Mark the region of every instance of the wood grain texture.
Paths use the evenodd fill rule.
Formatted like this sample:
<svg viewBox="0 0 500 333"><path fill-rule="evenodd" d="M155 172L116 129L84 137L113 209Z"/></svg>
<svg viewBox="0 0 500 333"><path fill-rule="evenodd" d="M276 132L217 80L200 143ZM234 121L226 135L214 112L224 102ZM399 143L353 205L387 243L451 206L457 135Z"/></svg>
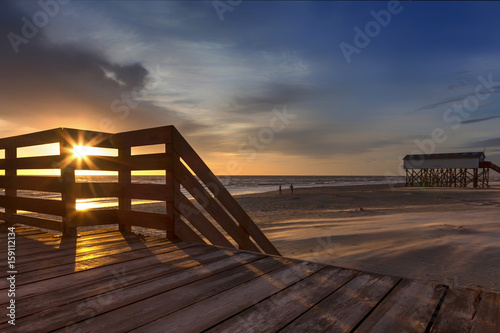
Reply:
<svg viewBox="0 0 500 333"><path fill-rule="evenodd" d="M125 190L131 185L132 178L131 173L131 169L127 165L123 164L119 167L118 180L118 187L117 185L118 193L117 193L119 204L119 210L127 212L132 210L131 196L130 192ZM118 158L123 159L130 158L131 154L131 147L120 147L118 151ZM119 230L122 231L131 232L132 226L129 224L120 223L123 221L119 221Z"/></svg>
<svg viewBox="0 0 500 333"><path fill-rule="evenodd" d="M118 213L119 220L121 224L137 226L148 228L164 230L173 231L173 227L169 221L169 217L165 214L147 212L137 211L117 211Z"/></svg>
<svg viewBox="0 0 500 333"><path fill-rule="evenodd" d="M66 210L64 203L60 200L54 200L33 198L21 197L13 197L5 195L6 196L0 196L0 207L4 207L7 209L23 210L28 211L59 216L63 216L65 214Z"/></svg>
<svg viewBox="0 0 500 333"><path fill-rule="evenodd" d="M134 199L154 200L163 201L173 200L174 195L171 189L167 185L161 184L130 184L123 188L123 191L130 197Z"/></svg>
<svg viewBox="0 0 500 333"><path fill-rule="evenodd" d="M481 297L478 307L477 312L474 318L472 326L470 332L477 333L496 333L500 332L500 293L484 292Z"/></svg>
<svg viewBox="0 0 500 333"><path fill-rule="evenodd" d="M11 208L3 206L5 209L4 221L10 224L14 223L12 218L17 212L16 208ZM9 161L17 159L17 149L14 147L7 147L5 150L5 161L9 162ZM17 190L14 186L10 186L10 183L5 189L5 196L13 198L17 196ZM14 177L17 175L17 171L14 167L5 168L5 176L10 177Z"/></svg>
<svg viewBox="0 0 500 333"><path fill-rule="evenodd" d="M166 207L166 214L169 216L170 230L167 230L166 235L167 239L174 239L178 237L182 239L202 242L205 243L201 237L185 223L181 219L179 212L175 208L175 203L176 199L175 193L180 191L180 185L178 181L177 182L174 175L173 164L179 163L180 159L177 153L174 151L172 143L171 131L168 132L170 136L165 144L165 152L169 157L172 163L171 167L165 169L165 179L168 193L174 194L166 202L165 209Z"/></svg>
<svg viewBox="0 0 500 333"><path fill-rule="evenodd" d="M186 249L187 253L180 253L176 251L169 252L162 255L156 256L156 262L146 260L149 270L141 269L141 259L135 262L124 262L107 269L85 276L84 273L90 271L84 271L65 279L58 278L42 281L36 285L30 285L30 294L35 290L42 291L32 296L25 296L21 294L16 297L16 303L22 310L23 316L32 315L51 307L59 306L97 296L101 294L119 290L124 291L135 284L152 282L167 275L182 272L178 277L188 277L186 270L190 270L190 276L196 276L196 272L199 272L203 264L214 274L225 269L240 265L239 261L252 260L256 255L246 254L231 257L222 251L205 247L195 247ZM6 321L0 319L0 323Z"/></svg>
<svg viewBox="0 0 500 333"><path fill-rule="evenodd" d="M101 292L96 292L101 286L105 286L101 281L114 278L112 274L110 276L110 269L116 270L122 274L127 274L126 285L113 286L117 288L116 289L133 284L141 279L147 280L151 280L159 276L170 274L172 272L188 269L201 269L201 265L210 264L209 268L224 267L223 262L242 264L245 260L255 260L259 256L254 254L235 254L225 251L221 251L200 246L193 246L180 249L173 248L167 252L139 259L118 262L111 267L104 266L89 270L80 271L68 276L58 276L45 280L29 284L19 290L19 299L33 299L49 292L52 299L46 301L52 301L53 292L58 291L65 292L67 297L81 297L77 295L89 295L92 293L97 295ZM83 286L81 290L75 291L75 295L70 290L73 285ZM150 269L144 271L145 264ZM222 262L215 264L211 263L220 260ZM49 308L42 304L41 307Z"/></svg>
<svg viewBox="0 0 500 333"><path fill-rule="evenodd" d="M223 332L232 333L275 331L279 330L314 306L324 298L339 288L358 274L353 271L330 267L326 267L318 272L298 282L280 293L276 294L261 302L257 303L246 310L214 327L208 332Z"/></svg>
<svg viewBox="0 0 500 333"><path fill-rule="evenodd" d="M334 332L348 332L353 330L356 326L377 304L394 286L401 279L387 276L380 276L372 274L360 274L347 283L313 307L286 327L282 332L319 332L323 331Z"/></svg>
<svg viewBox="0 0 500 333"><path fill-rule="evenodd" d="M307 262L299 262L277 270L272 271L238 286L225 291L199 302L175 312L170 315L162 317L133 331L136 332L152 332L160 330L170 332L191 332L196 331L200 332L211 327L224 320L258 302L283 290L289 286L309 276L324 267L324 265Z"/></svg>
<svg viewBox="0 0 500 333"><path fill-rule="evenodd" d="M230 249L190 242L177 242L108 229L84 231L79 238L61 238L47 232L16 225L16 243L19 247L18 270L23 272L16 276L16 302L19 311L14 331L30 332L51 331L121 331L196 332L207 330L214 332L274 332L278 331L309 332L338 332L353 331L390 332L460 331L481 332L498 332L500 326L498 322L500 307L498 294L461 288L450 288L421 281L403 279L394 286L398 278L340 268L235 249ZM9 333L12 329L4 315L0 320L0 331ZM5 276L0 276L0 289L5 292L8 286ZM0 234L0 247L5 247L5 234ZM0 306L7 307L6 298L0 298ZM434 314L433 326L429 324Z"/></svg>
<svg viewBox="0 0 500 333"><path fill-rule="evenodd" d="M79 249L75 257L90 256L96 256L103 252L108 250L125 248L135 246L142 246L143 242L141 239L137 239L133 237L123 237L119 238L102 238L97 241L93 240L85 243L80 241L78 244ZM73 254L75 254L74 247L68 247L52 249L49 251L39 251L36 253L31 253L29 256L23 255L23 250L19 250L20 256L16 260L18 265L41 261L46 261L55 258L63 258Z"/></svg>
<svg viewBox="0 0 500 333"><path fill-rule="evenodd" d="M477 311L478 304L481 298L482 292L476 290L456 288L450 288L443 302L440 310L431 329L431 332L447 333L460 332L469 332L472 326L472 321Z"/></svg>
<svg viewBox="0 0 500 333"><path fill-rule="evenodd" d="M164 127L151 128L147 129L130 131L126 132L118 133L113 136L111 140L113 144L117 147L130 147L150 145L169 143L171 139L171 133L173 126L162 126Z"/></svg>
<svg viewBox="0 0 500 333"><path fill-rule="evenodd" d="M23 157L10 160L8 159L0 160L0 169L37 169L60 169L63 165L64 158L59 155L54 155L52 156L45 156L27 157Z"/></svg>
<svg viewBox="0 0 500 333"><path fill-rule="evenodd" d="M424 332L427 327L442 296L446 288L441 286L414 280L403 279L398 285L375 309L362 323L355 332Z"/></svg>
<svg viewBox="0 0 500 333"><path fill-rule="evenodd" d="M112 295L114 302L96 311L97 317L77 323L78 319L85 319L85 315L74 314L77 307L83 307L82 303L74 303L62 312L54 313L50 322L38 321L43 330L50 330L69 321L76 322L67 329L80 329L84 331L126 331L155 319L163 314L172 312L192 303L192 301L201 300L257 277L280 266L280 263L269 258L264 258L248 264L259 268L260 273L252 270L245 265L240 266L206 277L198 276L195 282L184 284L190 281L175 275L170 275L151 283L138 285L127 289L127 293L118 292ZM123 318L129 318L125 322Z"/></svg>
<svg viewBox="0 0 500 333"><path fill-rule="evenodd" d="M89 170L112 171L119 171L120 167L120 159L115 156L104 156L88 155L84 158L80 159L76 159L70 158L70 166L77 170Z"/></svg>
<svg viewBox="0 0 500 333"><path fill-rule="evenodd" d="M114 264L123 260L130 260L147 257L153 254L159 254L171 251L173 249L187 246L179 243L172 244L170 241L162 241L157 239L153 239L139 244L131 244L127 246L102 250L96 254L78 256L72 255L51 259L44 262L34 262L24 265L19 265L18 270L23 272L23 274L18 275L15 282L18 286L53 277L66 274L71 274L80 271ZM0 282L0 289L7 287L7 282L2 279Z"/></svg>
<svg viewBox="0 0 500 333"><path fill-rule="evenodd" d="M8 218L6 217L6 213L0 212L0 220L8 220L12 223L21 223L26 225L35 227L40 228L44 228L57 231L62 232L63 228L62 222L55 220L40 218L30 216L18 215L13 215Z"/></svg>
<svg viewBox="0 0 500 333"><path fill-rule="evenodd" d="M5 149L10 148L30 146L43 144L56 143L61 141L63 136L63 128L57 128L55 129L49 130L33 133L2 138L0 140L0 149Z"/></svg>
<svg viewBox="0 0 500 333"><path fill-rule="evenodd" d="M75 244L64 242L60 237L43 239L39 238L22 237L20 242L17 242L16 247L16 257L18 258L29 257L34 254L38 254L48 252L54 252L69 248L73 248ZM82 236L77 239L76 246L82 249L78 251L83 251L97 243L102 246L106 246L109 244L113 244L118 241L136 242L144 240L143 238L139 238L134 235L115 233L108 232L99 237Z"/></svg>
<svg viewBox="0 0 500 333"><path fill-rule="evenodd" d="M0 188L14 188L23 190L45 191L50 192L62 192L62 180L60 177L50 176L0 176Z"/></svg>

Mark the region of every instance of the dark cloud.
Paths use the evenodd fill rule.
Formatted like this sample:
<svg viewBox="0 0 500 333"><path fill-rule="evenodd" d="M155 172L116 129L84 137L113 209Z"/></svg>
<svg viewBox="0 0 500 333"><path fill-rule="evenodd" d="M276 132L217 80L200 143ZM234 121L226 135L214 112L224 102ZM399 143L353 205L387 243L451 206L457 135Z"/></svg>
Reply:
<svg viewBox="0 0 500 333"><path fill-rule="evenodd" d="M480 122L487 121L493 119L500 118L500 116L489 116L491 117L487 117L475 119L473 119L460 122L463 124L468 124Z"/></svg>
<svg viewBox="0 0 500 333"><path fill-rule="evenodd" d="M202 102L200 99L190 98L185 98L181 99L178 99L171 102L172 104L181 105L194 105L198 104Z"/></svg>
<svg viewBox="0 0 500 333"><path fill-rule="evenodd" d="M227 111L240 113L251 114L265 112L271 112L274 108L310 100L316 95L310 88L303 84L287 83L274 83L265 84L260 92L253 92L247 95L240 94L242 95L233 96L229 102L229 107Z"/></svg>
<svg viewBox="0 0 500 333"><path fill-rule="evenodd" d="M124 89L131 90L137 87L140 88L144 88L145 83L149 73L142 65L138 63L129 65L123 65L109 64L107 63L102 65L104 70L106 70L113 74L116 81L123 84Z"/></svg>
<svg viewBox="0 0 500 333"><path fill-rule="evenodd" d="M86 49L80 44L57 44L49 40L42 29L36 35L28 39L27 43L19 44L19 52L15 53L8 38L3 38L1 42L0 65L0 97L2 101L1 119L35 128L41 128L65 126L90 128L98 130L113 129L118 130L172 124L181 117L174 111L147 101L146 85L151 76L141 63L119 64L110 62L104 55ZM5 37L10 31L22 36L23 17L32 18L32 14L23 12L14 2L2 2L0 14L0 34Z"/></svg>

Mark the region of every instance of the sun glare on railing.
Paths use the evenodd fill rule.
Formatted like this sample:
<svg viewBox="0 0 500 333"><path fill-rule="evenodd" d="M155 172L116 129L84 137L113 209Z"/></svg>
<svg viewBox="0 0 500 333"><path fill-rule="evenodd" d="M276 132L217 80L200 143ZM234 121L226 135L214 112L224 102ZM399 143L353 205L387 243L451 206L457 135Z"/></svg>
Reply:
<svg viewBox="0 0 500 333"><path fill-rule="evenodd" d="M88 146L75 145L73 148L73 153L75 158L85 158L90 155L103 156L115 156L118 154L113 149L109 149L96 147Z"/></svg>
<svg viewBox="0 0 500 333"><path fill-rule="evenodd" d="M106 197L105 198L101 198L81 199L77 199L76 204L76 209L79 210L85 210L110 208L114 208L118 207L118 198L114 198Z"/></svg>
<svg viewBox="0 0 500 333"><path fill-rule="evenodd" d="M88 155L90 154L90 149L93 147L83 146L74 146L73 149L73 153L75 158L84 158Z"/></svg>
<svg viewBox="0 0 500 333"><path fill-rule="evenodd" d="M95 206L93 202L89 201L81 200L77 200L76 207L77 210L86 210L90 209L95 208Z"/></svg>

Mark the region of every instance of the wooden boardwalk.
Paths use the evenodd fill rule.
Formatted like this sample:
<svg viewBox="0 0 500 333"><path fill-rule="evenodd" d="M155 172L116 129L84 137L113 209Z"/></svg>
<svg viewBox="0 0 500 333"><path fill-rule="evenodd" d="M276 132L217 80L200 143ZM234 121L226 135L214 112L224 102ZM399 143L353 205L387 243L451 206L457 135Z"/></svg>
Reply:
<svg viewBox="0 0 500 333"><path fill-rule="evenodd" d="M5 314L7 303L7 268L2 260L0 301L3 315L0 319L0 331L37 332L202 332L448 332L500 332L500 294L468 289L454 288L420 281L380 275L257 253L190 242L174 242L164 239L106 230L81 232L79 238L62 238L50 233L17 225L16 233L16 327L9 325ZM0 253L6 259L6 234L0 234Z"/></svg>

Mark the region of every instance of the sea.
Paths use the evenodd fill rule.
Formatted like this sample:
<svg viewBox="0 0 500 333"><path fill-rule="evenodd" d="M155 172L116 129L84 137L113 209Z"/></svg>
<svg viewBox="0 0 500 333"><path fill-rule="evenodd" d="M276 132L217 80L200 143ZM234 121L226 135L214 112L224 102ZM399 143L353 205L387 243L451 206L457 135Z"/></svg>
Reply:
<svg viewBox="0 0 500 333"><path fill-rule="evenodd" d="M299 188L315 187L334 186L360 185L379 184L387 184L404 183L406 178L397 176L333 176L222 176L218 177L232 195L238 195L260 193L278 190L281 184L283 190L289 189L290 185L293 185L294 189Z"/></svg>
<svg viewBox="0 0 500 333"><path fill-rule="evenodd" d="M278 190L281 184L283 191L289 191L290 185L293 185L294 189L313 187L336 186L404 183L404 177L396 176L218 176L219 179L232 195L238 195L260 193ZM82 210L94 208L100 208L118 206L117 198L94 198L92 199L81 199L77 200L77 209ZM95 183L114 182L118 182L118 176L92 176L76 175L77 182L91 182ZM18 196L60 200L61 198L60 193L54 193L18 190ZM132 176L132 182L139 184L165 184L165 176ZM132 205L155 202L148 200L132 200ZM187 191L182 189L188 198L192 198Z"/></svg>

